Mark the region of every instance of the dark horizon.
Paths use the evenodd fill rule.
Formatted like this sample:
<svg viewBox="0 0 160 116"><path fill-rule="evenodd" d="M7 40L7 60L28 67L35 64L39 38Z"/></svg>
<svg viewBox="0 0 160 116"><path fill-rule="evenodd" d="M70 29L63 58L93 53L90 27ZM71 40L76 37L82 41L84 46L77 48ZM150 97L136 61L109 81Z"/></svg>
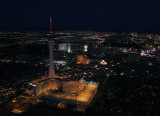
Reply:
<svg viewBox="0 0 160 116"><path fill-rule="evenodd" d="M0 12L1 16L0 21L0 30L3 31L49 31L49 18L52 17L53 23L53 30L57 31L60 30L84 30L112 32L127 32L150 33L159 33L160 27L160 19L158 6L160 2L146 1L140 1L136 0L132 1L120 1L116 0L112 1L103 1L105 0L98 1L93 1L89 0L83 1L72 1L74 0L66 1L54 1L48 0L44 1L40 0L39 1L35 0L34 1L28 0L22 0L24 1L19 0L15 1L8 0L0 2Z"/></svg>
<svg viewBox="0 0 160 116"><path fill-rule="evenodd" d="M62 32L70 32L74 31L72 32L77 31L86 31L97 32L112 33L132 33L147 34L160 34L160 32L146 31L126 31L112 30L98 29L80 29L73 28L71 29L72 28L68 29L63 28L65 29L61 28L62 29L58 28L52 31L55 32L59 32L57 31ZM48 32L49 30L50 29L46 30L48 29L14 29L10 30L4 29L5 30L0 30L0 32Z"/></svg>

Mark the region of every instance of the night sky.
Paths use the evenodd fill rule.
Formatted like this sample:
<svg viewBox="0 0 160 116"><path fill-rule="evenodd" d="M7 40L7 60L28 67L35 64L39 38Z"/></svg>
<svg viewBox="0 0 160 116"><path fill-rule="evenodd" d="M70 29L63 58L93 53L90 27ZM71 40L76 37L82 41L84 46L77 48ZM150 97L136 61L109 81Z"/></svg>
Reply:
<svg viewBox="0 0 160 116"><path fill-rule="evenodd" d="M53 21L53 30L87 30L104 31L127 32L146 32L160 33L160 2L157 0L0 0L0 30L3 31L45 31L49 30L49 17L52 17Z"/></svg>

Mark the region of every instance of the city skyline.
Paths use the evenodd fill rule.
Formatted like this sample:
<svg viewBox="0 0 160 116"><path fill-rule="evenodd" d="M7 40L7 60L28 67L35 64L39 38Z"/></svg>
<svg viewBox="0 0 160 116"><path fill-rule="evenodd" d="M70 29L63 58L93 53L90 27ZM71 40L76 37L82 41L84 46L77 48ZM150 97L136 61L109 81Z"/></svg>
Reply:
<svg viewBox="0 0 160 116"><path fill-rule="evenodd" d="M120 1L116 0L112 1L100 0L93 1L89 0L82 1L78 0L77 1L71 0L66 1L62 0L57 1L45 0L46 1L38 0L17 0L15 1L8 0L0 2L0 70L0 116L49 116L55 115L62 116L91 116L95 115L118 116L160 116L159 108L160 104L160 48L160 19L158 6L160 2L136 0L132 1Z"/></svg>
<svg viewBox="0 0 160 116"><path fill-rule="evenodd" d="M83 115L105 114L111 116L112 114L118 116L123 114L132 116L137 115L137 116L151 114L155 115L160 113L158 109L159 107L159 86L160 78L159 80L160 58L160 35L156 34L122 33L93 32L89 31L84 32L77 31L66 32L51 32L57 35L54 41L54 48L52 53L52 49L53 45L51 41L51 48L49 53L48 48L48 37L52 42L52 37L43 32L1 32L1 41L0 48L1 46L0 71L0 95L1 103L0 101L2 111L0 115L9 115L26 114L27 116L38 115L42 116L52 114L64 115L63 111L70 115L77 113ZM54 56L55 74L57 81L52 78L48 78L50 61L52 66L53 61L49 54ZM46 106L48 104L54 105L51 109ZM40 102L48 103L43 106ZM74 99L65 99L69 97ZM57 99L59 101L52 102ZM99 87L94 89L97 85ZM89 102L82 102L86 100ZM88 98L86 99L80 99L82 98ZM37 96L38 100L35 98Z"/></svg>

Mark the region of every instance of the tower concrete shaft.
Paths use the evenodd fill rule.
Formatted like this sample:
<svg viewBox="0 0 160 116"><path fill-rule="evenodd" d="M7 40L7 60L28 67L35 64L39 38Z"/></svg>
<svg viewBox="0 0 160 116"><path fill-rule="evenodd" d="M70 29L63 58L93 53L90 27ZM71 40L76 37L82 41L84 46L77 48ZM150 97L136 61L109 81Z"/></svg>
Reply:
<svg viewBox="0 0 160 116"><path fill-rule="evenodd" d="M55 76L54 63L53 58L53 54L54 42L55 41L51 40L49 42L49 76L50 78L54 78Z"/></svg>

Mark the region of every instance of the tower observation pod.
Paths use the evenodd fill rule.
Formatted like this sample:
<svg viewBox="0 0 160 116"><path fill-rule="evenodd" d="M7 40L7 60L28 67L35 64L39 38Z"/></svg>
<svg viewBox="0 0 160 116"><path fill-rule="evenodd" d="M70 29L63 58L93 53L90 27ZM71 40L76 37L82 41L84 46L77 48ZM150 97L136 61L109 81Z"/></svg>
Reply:
<svg viewBox="0 0 160 116"><path fill-rule="evenodd" d="M53 52L54 44L54 40L56 36L57 35L53 33L52 30L52 20L50 17L50 31L47 35L48 42L49 46L49 78L54 78L55 76L54 64L53 59Z"/></svg>

